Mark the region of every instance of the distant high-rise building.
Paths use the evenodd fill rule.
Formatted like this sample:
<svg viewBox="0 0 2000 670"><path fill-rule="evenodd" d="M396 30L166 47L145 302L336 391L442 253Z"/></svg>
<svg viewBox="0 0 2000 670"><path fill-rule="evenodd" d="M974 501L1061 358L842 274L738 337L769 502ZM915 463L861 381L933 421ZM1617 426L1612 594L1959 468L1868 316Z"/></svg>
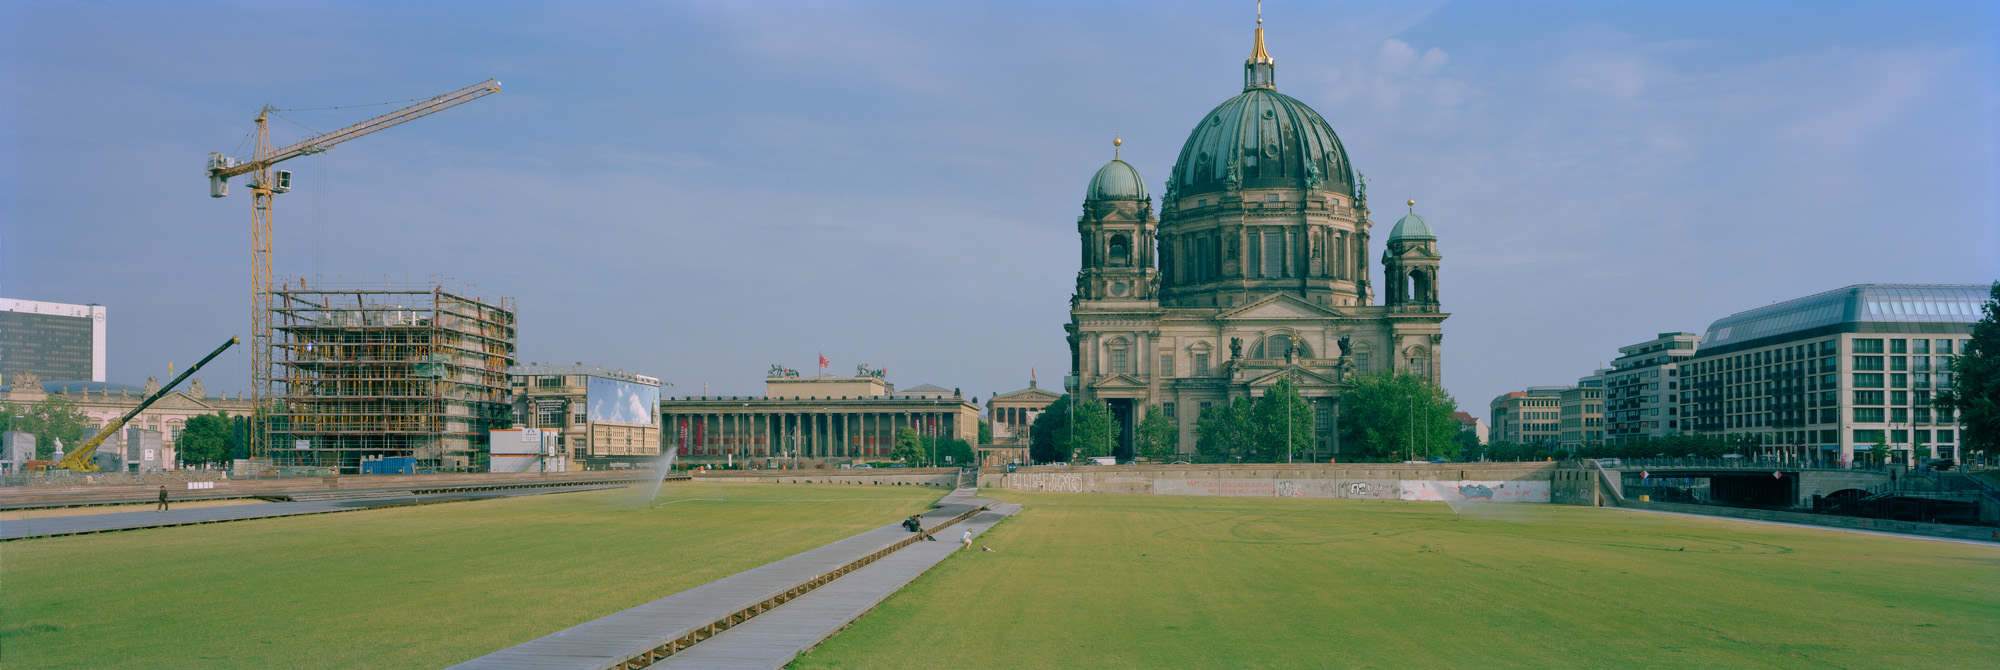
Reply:
<svg viewBox="0 0 2000 670"><path fill-rule="evenodd" d="M1612 362L1611 369L1592 376L1603 381L1603 441L1613 443L1678 434L1682 428L1679 397L1682 385L1679 367L1682 362L1695 355L1700 338L1691 332L1659 333L1654 339L1619 348L1620 356Z"/></svg>
<svg viewBox="0 0 2000 670"><path fill-rule="evenodd" d="M1559 445L1572 450L1581 447L1604 443L1604 432L1603 369L1600 374L1581 379L1578 386L1562 391L1559 404L1560 425Z"/></svg>
<svg viewBox="0 0 2000 670"><path fill-rule="evenodd" d="M96 305L81 305L0 298L0 375L9 378L20 372L31 372L43 380L105 382L106 307Z"/></svg>
<svg viewBox="0 0 2000 670"><path fill-rule="evenodd" d="M1985 285L1859 284L1735 314L1715 321L1706 332L1695 355L1680 364L1682 426L1705 434L1750 435L1766 448L1803 454L1836 454L1840 462L1850 462L1854 451L1882 442L1898 450L1921 449L1926 457L1934 446L1941 457L1955 456L1960 431L1951 413L1931 407L1935 391L1950 386L1952 357L1962 352L1989 292Z"/></svg>

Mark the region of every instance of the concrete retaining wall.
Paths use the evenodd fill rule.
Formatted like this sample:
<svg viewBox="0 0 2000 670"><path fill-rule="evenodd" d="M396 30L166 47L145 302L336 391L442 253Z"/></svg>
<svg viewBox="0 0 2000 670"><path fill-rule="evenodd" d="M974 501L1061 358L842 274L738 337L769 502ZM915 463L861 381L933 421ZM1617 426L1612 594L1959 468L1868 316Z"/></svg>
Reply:
<svg viewBox="0 0 2000 670"><path fill-rule="evenodd" d="M956 468L879 468L858 470L844 469L758 470L718 470L692 473L695 481L726 483L792 483L927 486L956 487L960 470Z"/></svg>
<svg viewBox="0 0 2000 670"><path fill-rule="evenodd" d="M1695 515L1791 523L1826 527L1870 530L1893 533L1975 540L2000 541L2000 528L1965 526L1815 514L1770 510L1724 507L1720 506L1622 500L1616 505L1625 508L1674 512Z"/></svg>
<svg viewBox="0 0 2000 670"><path fill-rule="evenodd" d="M37 507L155 501L160 486L166 486L174 500L219 499L343 489L391 489L426 490L462 487L621 482L652 478L649 471L587 471L582 472L524 473L479 473L412 475L355 475L269 479L212 479L211 488L188 489L186 482L150 481L144 484L98 484L63 486L25 486L0 488L0 508L13 509Z"/></svg>
<svg viewBox="0 0 2000 670"><path fill-rule="evenodd" d="M1239 464L1221 465L1024 467L1012 472L989 468L980 473L979 486L1023 491L1257 497L1287 497L1454 501L1551 502L1551 481L1556 468L1554 463L1509 463L1501 464Z"/></svg>

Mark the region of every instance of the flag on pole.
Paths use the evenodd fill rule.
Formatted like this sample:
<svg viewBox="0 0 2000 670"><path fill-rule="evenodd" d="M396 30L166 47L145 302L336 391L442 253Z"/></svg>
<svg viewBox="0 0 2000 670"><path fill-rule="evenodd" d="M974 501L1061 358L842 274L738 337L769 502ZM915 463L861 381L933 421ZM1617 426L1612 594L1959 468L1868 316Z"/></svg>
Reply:
<svg viewBox="0 0 2000 670"><path fill-rule="evenodd" d="M828 359L822 354L820 354L818 359L818 363L819 367L824 368L829 367L830 363Z"/></svg>
<svg viewBox="0 0 2000 670"><path fill-rule="evenodd" d="M1035 381L1036 377L1034 368L1031 367L1031 381Z"/></svg>

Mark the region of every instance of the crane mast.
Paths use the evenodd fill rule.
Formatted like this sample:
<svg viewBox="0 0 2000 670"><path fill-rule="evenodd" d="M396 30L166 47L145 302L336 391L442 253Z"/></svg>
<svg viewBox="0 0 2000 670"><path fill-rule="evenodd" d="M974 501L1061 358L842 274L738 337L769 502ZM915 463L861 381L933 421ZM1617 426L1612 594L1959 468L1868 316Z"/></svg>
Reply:
<svg viewBox="0 0 2000 670"><path fill-rule="evenodd" d="M251 364L253 413L249 430L249 452L262 457L269 450L267 405L272 399L272 352L271 305L273 241L273 196L290 189L290 173L273 167L278 163L296 157L324 152L335 145L456 106L500 91L500 83L493 79L433 97L395 111L338 130L318 135L282 148L273 148L270 142L268 118L275 109L266 104L256 117L255 148L252 158L243 162L211 152L207 168L212 198L227 197L227 179L250 173L252 202L251 243Z"/></svg>

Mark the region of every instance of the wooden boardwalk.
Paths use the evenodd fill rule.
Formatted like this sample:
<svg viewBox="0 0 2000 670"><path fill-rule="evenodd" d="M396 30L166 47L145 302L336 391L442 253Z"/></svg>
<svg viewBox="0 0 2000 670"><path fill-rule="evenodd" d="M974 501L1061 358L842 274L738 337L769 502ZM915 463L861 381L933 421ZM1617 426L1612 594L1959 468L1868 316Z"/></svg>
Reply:
<svg viewBox="0 0 2000 670"><path fill-rule="evenodd" d="M0 541L224 522L243 520L352 511L400 505L492 499L624 487L625 483L535 488L517 488L425 494L412 493L391 497L375 497L175 509L163 513L154 510L0 521Z"/></svg>
<svg viewBox="0 0 2000 670"><path fill-rule="evenodd" d="M870 576L856 582L888 588L868 602L869 606L914 576L943 557L943 549L957 547L958 528L946 526L994 514L984 509L995 502L973 497L973 489L959 489L941 500L938 507L924 514L924 528L938 532L939 542L924 542L898 525L883 526L780 560L453 666L451 670L511 670L540 669L606 670L614 668L641 668L703 647L697 644L784 612L830 584L844 584L867 571ZM824 608L827 613L807 616L822 606L798 610L803 614L773 619L789 631L787 639L820 640L866 609L866 605L845 616L838 605ZM805 632L813 624L797 623L807 618L820 622L836 621L815 636ZM868 570L878 565L905 567L901 570ZM938 559L922 562L925 552L936 553ZM854 595L840 602L857 602L866 595ZM774 657L779 653L772 650L756 657ZM902 560L906 551L915 562ZM896 582L894 574L909 574ZM740 648L733 642L723 649ZM983 523L989 527L998 515Z"/></svg>

